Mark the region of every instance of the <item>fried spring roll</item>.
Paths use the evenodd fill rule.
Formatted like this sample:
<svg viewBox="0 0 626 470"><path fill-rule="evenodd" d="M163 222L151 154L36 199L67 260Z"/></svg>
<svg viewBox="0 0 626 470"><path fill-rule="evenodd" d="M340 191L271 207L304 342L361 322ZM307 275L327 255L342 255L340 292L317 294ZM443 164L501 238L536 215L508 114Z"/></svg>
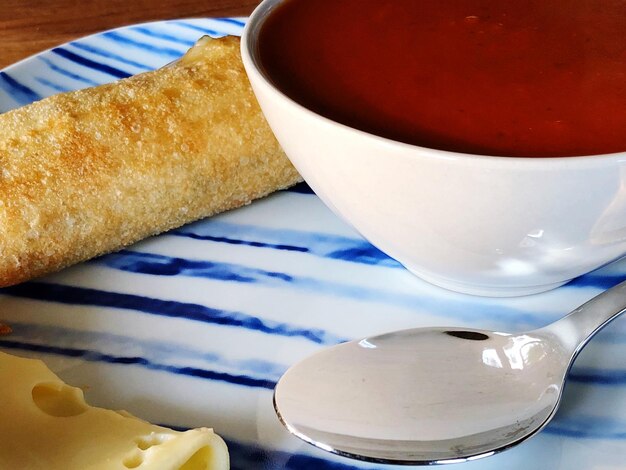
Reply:
<svg viewBox="0 0 626 470"><path fill-rule="evenodd" d="M103 253L114 251L139 240L201 218L244 205L255 199L300 181L300 177L280 148L263 117L251 89L240 59L238 38L228 37L221 39L203 38L178 62L171 66L106 85L51 97L0 116L0 285L5 286L52 272Z"/></svg>

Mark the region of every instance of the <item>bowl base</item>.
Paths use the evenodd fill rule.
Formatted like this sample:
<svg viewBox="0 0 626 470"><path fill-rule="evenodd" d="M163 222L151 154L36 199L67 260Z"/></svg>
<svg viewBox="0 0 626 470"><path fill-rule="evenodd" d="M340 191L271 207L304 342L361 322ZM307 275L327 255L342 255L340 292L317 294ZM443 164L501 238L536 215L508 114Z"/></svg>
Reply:
<svg viewBox="0 0 626 470"><path fill-rule="evenodd" d="M545 292L556 288L566 284L570 280L561 281L553 283L540 285L512 287L508 286L496 286L468 284L439 277L424 273L418 269L407 267L409 271L426 282L442 288L456 292L478 296L487 297L513 297L530 295Z"/></svg>

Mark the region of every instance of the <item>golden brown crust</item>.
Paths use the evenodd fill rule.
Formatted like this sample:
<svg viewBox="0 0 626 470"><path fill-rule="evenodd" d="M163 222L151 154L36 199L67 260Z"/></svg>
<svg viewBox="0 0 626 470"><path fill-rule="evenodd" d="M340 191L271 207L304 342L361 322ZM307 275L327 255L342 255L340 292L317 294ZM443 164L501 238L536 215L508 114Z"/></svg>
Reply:
<svg viewBox="0 0 626 470"><path fill-rule="evenodd" d="M139 75L112 84L51 97L0 116L0 285L8 285L51 272L103 253L113 251L146 237L222 211L237 207L301 180L281 150L262 115L241 64L238 38L228 37L219 40L204 38L178 63L160 70Z"/></svg>

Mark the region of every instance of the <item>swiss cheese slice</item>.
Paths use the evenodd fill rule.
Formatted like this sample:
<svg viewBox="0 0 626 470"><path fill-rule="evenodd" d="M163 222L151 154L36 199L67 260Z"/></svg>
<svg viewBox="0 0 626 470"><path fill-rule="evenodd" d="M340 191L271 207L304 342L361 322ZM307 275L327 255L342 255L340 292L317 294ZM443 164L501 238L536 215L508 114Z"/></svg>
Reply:
<svg viewBox="0 0 626 470"><path fill-rule="evenodd" d="M89 406L85 401L82 390L67 385L40 361L18 357L0 352L0 469L125 470L129 469L150 470L201 470L229 468L228 450L223 440L210 429L203 428L180 432L148 423L128 414Z"/></svg>

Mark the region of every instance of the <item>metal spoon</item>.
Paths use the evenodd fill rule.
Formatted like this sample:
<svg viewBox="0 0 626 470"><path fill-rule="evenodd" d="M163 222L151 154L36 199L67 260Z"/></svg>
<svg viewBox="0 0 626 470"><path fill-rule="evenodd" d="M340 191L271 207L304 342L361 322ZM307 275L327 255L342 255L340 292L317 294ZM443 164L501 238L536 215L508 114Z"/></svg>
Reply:
<svg viewBox="0 0 626 470"><path fill-rule="evenodd" d="M291 433L324 450L352 458L381 463L406 464L438 464L462 462L492 455L520 443L540 431L553 417L559 405L565 380L572 363L580 351L599 330L626 310L626 280L591 300L558 321L540 329L518 334L456 328L420 328L391 333L346 343L323 350L290 368L279 381L275 389L274 404L279 418Z"/></svg>

